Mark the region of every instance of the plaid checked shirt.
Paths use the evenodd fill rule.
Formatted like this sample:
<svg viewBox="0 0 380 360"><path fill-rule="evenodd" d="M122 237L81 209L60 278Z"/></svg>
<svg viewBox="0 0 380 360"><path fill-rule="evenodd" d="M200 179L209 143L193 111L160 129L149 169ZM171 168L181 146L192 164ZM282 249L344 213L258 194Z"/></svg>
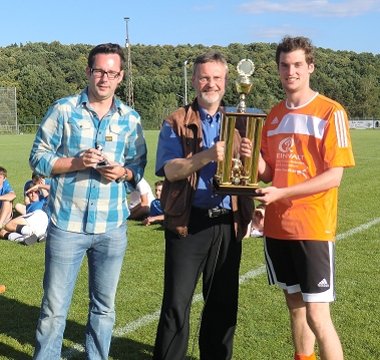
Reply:
<svg viewBox="0 0 380 360"><path fill-rule="evenodd" d="M127 193L131 191L132 184L125 182L109 182L102 178L99 172L91 168L85 170L56 175L51 174L55 162L62 157L78 157L89 148L94 148L96 144L101 144L105 155L110 161L115 161L132 170L134 177L133 182L137 183L142 177L146 162L146 145L142 130L139 114L115 97L112 107L106 116L100 121L94 111L88 106L87 88L78 95L71 96L58 100L50 107L42 121L36 135L29 159L29 163L34 170L46 176L51 176L51 186L48 204L48 212L54 225L63 230L82 233L95 234L104 233L119 226L126 221L129 214L127 203Z"/></svg>

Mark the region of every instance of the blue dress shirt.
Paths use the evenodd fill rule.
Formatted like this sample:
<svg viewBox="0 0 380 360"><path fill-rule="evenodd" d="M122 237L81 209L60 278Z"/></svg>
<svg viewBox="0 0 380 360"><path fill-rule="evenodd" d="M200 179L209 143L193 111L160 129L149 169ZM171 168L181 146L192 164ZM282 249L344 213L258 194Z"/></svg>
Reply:
<svg viewBox="0 0 380 360"><path fill-rule="evenodd" d="M215 193L213 183L213 178L216 172L217 163L213 161L206 165L198 171L199 177L197 189L193 197L192 205L196 207L208 209L218 206L227 209L231 209L230 195L219 195ZM184 158L184 153L180 139L167 122L164 122L163 126L160 132L157 150L156 167L156 174L159 176L164 176L164 167L167 162L176 158ZM200 115L202 127L203 139L202 147L201 151L211 148L219 140L219 136L221 116L220 111L213 116L209 115L204 109L200 108Z"/></svg>

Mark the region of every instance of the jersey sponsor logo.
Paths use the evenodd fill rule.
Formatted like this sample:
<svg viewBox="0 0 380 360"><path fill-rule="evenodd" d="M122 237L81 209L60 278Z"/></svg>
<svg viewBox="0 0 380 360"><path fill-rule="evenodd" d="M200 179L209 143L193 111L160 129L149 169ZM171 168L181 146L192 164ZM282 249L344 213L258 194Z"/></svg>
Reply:
<svg viewBox="0 0 380 360"><path fill-rule="evenodd" d="M329 287L329 285L326 279L325 278L323 279L319 282L317 286L321 288Z"/></svg>
<svg viewBox="0 0 380 360"><path fill-rule="evenodd" d="M302 161L304 158L304 156L293 152L292 149L294 146L294 141L293 137L289 136L281 140L278 147L279 152L277 154L277 159L282 159L297 160Z"/></svg>
<svg viewBox="0 0 380 360"><path fill-rule="evenodd" d="M292 148L294 144L294 140L293 137L289 137L291 136L284 138L279 144L279 151L283 153L287 153L291 151L291 147Z"/></svg>

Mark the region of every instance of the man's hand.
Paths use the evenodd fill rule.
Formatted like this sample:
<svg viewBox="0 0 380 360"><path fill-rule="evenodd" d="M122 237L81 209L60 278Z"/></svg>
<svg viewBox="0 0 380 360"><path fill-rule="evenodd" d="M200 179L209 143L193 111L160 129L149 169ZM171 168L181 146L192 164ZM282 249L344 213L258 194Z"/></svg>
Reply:
<svg viewBox="0 0 380 360"><path fill-rule="evenodd" d="M213 161L222 161L224 160L225 146L225 142L223 141L217 141L214 146L209 149L209 150L213 152Z"/></svg>
<svg viewBox="0 0 380 360"><path fill-rule="evenodd" d="M283 199L283 201L290 201L288 200L283 198L285 194L284 192L286 188L279 188L272 186L267 186L269 187L261 188L257 189L256 192L258 195L255 199L266 205L267 205L276 201Z"/></svg>
<svg viewBox="0 0 380 360"><path fill-rule="evenodd" d="M240 156L245 157L251 157L252 155L252 141L248 138L244 137L241 139L240 150Z"/></svg>
<svg viewBox="0 0 380 360"><path fill-rule="evenodd" d="M125 168L119 164L117 163L110 163L110 165L106 167L96 168L96 169L103 177L109 181L114 181L118 179L124 175L125 173Z"/></svg>
<svg viewBox="0 0 380 360"><path fill-rule="evenodd" d="M192 156L188 158L179 158L173 159L167 162L164 167L165 174L166 178L170 181L176 181L184 179L205 166L211 162L224 161L224 157L225 141L218 141L210 148L206 150L198 152Z"/></svg>
<svg viewBox="0 0 380 360"><path fill-rule="evenodd" d="M89 148L81 155L82 161L85 168L90 168L88 167L96 168L97 164L105 160L104 156L101 151L98 150L94 148Z"/></svg>

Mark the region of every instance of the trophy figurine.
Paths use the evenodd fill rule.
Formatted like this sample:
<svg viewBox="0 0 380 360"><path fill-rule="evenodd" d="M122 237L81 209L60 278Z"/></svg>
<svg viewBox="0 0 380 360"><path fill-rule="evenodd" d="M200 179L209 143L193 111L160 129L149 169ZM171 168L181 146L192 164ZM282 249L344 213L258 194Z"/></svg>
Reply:
<svg viewBox="0 0 380 360"><path fill-rule="evenodd" d="M221 194L240 195L248 195L255 196L255 190L259 187L258 182L258 164L261 141L261 135L262 127L266 117L264 113L258 109L254 112L247 111L246 98L252 88L252 81L250 77L253 73L255 68L254 63L248 59L242 59L237 66L237 70L239 75L236 81L236 88L239 95L239 103L235 112L225 112L222 117L220 133L220 141L225 141L225 152L224 161L218 162L216 174L214 177L214 185L217 193ZM239 151L240 145L240 139L243 137L249 138L252 143L252 149L251 156L247 157L240 157Z"/></svg>
<svg viewBox="0 0 380 360"><path fill-rule="evenodd" d="M237 111L244 113L246 112L246 102L245 104L246 96L250 93L252 86L252 81L250 77L253 73L255 69L254 63L248 59L244 59L239 62L237 66L237 70L239 75L235 83L237 91L239 94L239 103L237 107Z"/></svg>

